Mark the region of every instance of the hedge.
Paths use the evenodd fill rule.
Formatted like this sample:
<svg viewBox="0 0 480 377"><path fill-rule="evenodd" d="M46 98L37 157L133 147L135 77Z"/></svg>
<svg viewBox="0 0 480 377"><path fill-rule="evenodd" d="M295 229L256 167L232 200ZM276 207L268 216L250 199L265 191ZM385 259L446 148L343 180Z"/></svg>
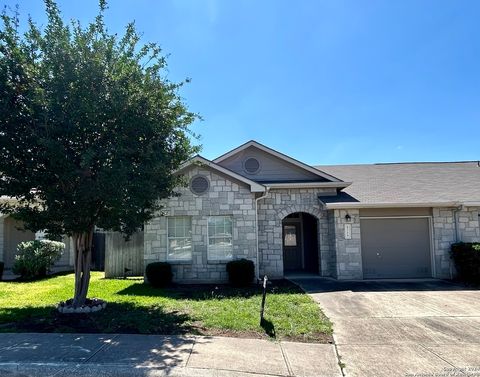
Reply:
<svg viewBox="0 0 480 377"><path fill-rule="evenodd" d="M154 287L159 288L164 287L171 284L173 276L172 270L170 264L166 262L154 262L146 265L146 277L148 282Z"/></svg>
<svg viewBox="0 0 480 377"><path fill-rule="evenodd" d="M458 274L458 278L468 283L480 284L480 243L461 243L452 244L451 249L451 257L453 260Z"/></svg>
<svg viewBox="0 0 480 377"><path fill-rule="evenodd" d="M239 259L227 263L226 267L230 283L234 286L238 287L247 286L252 283L255 275L255 270L253 261L245 259Z"/></svg>

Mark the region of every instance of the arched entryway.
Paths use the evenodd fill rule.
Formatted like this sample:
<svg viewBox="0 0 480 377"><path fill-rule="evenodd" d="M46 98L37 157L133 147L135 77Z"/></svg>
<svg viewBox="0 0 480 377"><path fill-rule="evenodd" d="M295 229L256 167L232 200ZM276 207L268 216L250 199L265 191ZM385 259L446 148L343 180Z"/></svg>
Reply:
<svg viewBox="0 0 480 377"><path fill-rule="evenodd" d="M283 255L284 273L300 272L319 273L318 236L318 221L316 217L304 212L295 212L285 217L282 221L282 235Z"/></svg>

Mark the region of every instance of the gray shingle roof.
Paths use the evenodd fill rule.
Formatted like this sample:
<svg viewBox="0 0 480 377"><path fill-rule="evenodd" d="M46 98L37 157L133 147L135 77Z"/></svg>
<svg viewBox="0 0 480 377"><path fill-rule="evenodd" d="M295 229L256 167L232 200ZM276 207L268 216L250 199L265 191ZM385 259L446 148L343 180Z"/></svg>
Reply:
<svg viewBox="0 0 480 377"><path fill-rule="evenodd" d="M406 163L354 165L319 166L315 167L344 181L353 182L349 187L345 188L338 197L323 197L322 201L329 203L354 203L364 205L392 204L397 206L402 204L451 203L455 202L466 204L480 203L480 168L476 162L448 162L444 163Z"/></svg>

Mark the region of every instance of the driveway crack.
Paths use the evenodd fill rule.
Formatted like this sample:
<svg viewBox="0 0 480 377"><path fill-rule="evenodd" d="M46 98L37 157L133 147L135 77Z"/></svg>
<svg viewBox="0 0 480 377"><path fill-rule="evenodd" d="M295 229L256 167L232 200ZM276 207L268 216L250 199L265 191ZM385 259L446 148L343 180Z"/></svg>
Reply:
<svg viewBox="0 0 480 377"><path fill-rule="evenodd" d="M434 355L445 362L446 363L450 365L454 368L455 368L455 372L459 372L463 374L461 375L468 375L463 371L462 371L460 367L458 367L447 360L432 350L428 348L423 344L419 344L423 349L430 353Z"/></svg>

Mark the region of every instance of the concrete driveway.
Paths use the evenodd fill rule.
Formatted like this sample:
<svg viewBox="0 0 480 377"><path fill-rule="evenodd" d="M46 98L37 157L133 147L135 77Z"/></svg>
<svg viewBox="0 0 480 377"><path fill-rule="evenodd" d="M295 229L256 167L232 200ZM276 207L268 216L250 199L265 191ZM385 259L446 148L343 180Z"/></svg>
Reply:
<svg viewBox="0 0 480 377"><path fill-rule="evenodd" d="M341 362L345 364L344 372L347 377L382 376L480 376L480 291L443 281L407 282L339 282L334 280L318 278L298 278L293 280L304 288L317 301L334 324L334 337Z"/></svg>

